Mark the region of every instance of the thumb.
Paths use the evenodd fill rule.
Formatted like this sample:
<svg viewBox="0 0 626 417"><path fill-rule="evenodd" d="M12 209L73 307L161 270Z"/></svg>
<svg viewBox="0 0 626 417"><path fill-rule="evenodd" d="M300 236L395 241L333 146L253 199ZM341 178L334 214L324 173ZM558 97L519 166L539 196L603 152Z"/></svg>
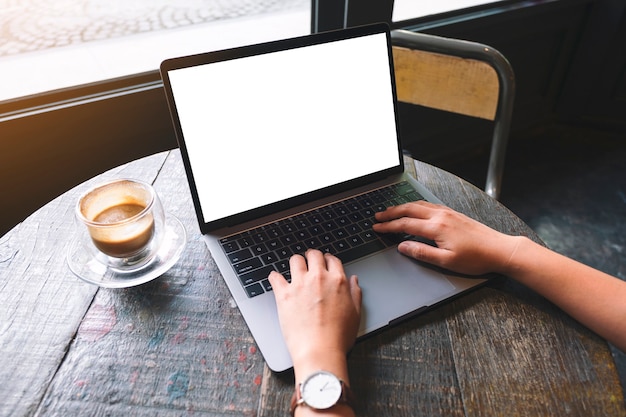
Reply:
<svg viewBox="0 0 626 417"><path fill-rule="evenodd" d="M281 274L274 270L275 271L271 271L268 277L270 284L275 291L278 288L282 289L285 285L288 285L288 283L282 274Z"/></svg>
<svg viewBox="0 0 626 417"><path fill-rule="evenodd" d="M356 275L352 275L349 282L350 284L350 290L352 299L359 315L361 311L362 297L362 291L358 283L358 278Z"/></svg>
<svg viewBox="0 0 626 417"><path fill-rule="evenodd" d="M441 249L437 247L434 247L425 243L413 241L403 241L398 246L398 251L405 255L424 262L440 266L442 260L441 257Z"/></svg>

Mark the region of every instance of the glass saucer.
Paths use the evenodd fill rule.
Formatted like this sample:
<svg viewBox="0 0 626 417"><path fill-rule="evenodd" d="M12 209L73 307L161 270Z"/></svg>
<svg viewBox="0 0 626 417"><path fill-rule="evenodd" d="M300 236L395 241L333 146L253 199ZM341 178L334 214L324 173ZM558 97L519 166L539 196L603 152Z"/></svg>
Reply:
<svg viewBox="0 0 626 417"><path fill-rule="evenodd" d="M186 231L181 222L174 216L169 213L165 213L165 232L160 246L153 258L140 268L126 271L111 266L104 263L91 253L83 246L78 238L71 243L67 255L67 262L70 269L75 275L86 282L107 288L123 288L135 286L148 282L160 276L170 269L178 260L186 244Z"/></svg>

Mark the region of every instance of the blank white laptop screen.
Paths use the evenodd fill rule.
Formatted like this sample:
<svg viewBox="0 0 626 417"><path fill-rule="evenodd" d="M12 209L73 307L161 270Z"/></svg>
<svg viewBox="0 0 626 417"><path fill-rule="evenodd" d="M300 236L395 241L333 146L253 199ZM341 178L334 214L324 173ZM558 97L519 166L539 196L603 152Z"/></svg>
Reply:
<svg viewBox="0 0 626 417"><path fill-rule="evenodd" d="M399 165L399 156L390 67L386 35L382 33L367 36L168 71L170 83L205 223L306 193ZM237 198L237 184L247 184L243 198Z"/></svg>

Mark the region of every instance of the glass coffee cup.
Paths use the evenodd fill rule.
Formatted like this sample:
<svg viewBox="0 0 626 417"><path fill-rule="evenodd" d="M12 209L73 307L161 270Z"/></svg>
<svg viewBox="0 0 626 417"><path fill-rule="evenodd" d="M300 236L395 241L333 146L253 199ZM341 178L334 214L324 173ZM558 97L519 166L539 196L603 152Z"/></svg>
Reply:
<svg viewBox="0 0 626 417"><path fill-rule="evenodd" d="M149 264L156 254L164 236L165 216L161 203L154 189L151 185L141 181L128 179L119 179L98 185L84 193L79 199L76 208L76 216L81 226L83 246L90 252L95 259L109 267L122 271L135 271Z"/></svg>

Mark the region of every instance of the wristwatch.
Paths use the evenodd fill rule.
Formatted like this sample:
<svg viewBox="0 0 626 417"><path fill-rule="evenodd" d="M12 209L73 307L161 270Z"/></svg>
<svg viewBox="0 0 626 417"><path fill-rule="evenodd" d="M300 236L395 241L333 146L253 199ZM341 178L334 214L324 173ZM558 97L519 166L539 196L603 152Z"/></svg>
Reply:
<svg viewBox="0 0 626 417"><path fill-rule="evenodd" d="M296 388L291 400L290 411L291 416L294 416L295 410L298 406L304 404L314 409L321 410L327 409L337 404L345 404L353 408L354 399L353 395L349 387L345 383L332 373L325 371L318 371L308 376L302 383L300 383Z"/></svg>

